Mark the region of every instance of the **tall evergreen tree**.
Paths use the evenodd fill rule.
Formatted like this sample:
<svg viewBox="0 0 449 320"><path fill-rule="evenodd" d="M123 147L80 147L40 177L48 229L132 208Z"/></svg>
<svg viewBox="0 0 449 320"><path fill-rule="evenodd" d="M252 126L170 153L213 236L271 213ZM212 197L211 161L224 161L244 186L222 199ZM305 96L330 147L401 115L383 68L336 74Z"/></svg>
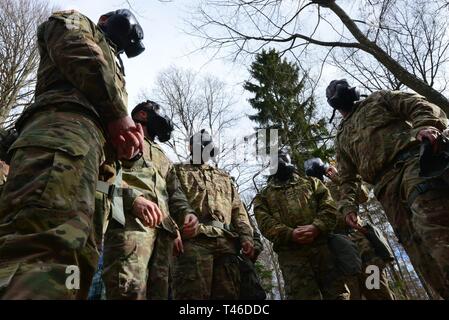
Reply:
<svg viewBox="0 0 449 320"><path fill-rule="evenodd" d="M268 51L263 50L256 58L249 70L253 80L245 82L244 88L255 95L249 101L253 108L257 110L256 114L248 117L255 122L263 129L278 129L280 146L288 146L291 150L292 157L299 169L303 169L303 161L313 156L329 159L334 153L334 149L323 141L330 135L326 126L325 118L318 119L316 115L317 106L312 92L306 88L308 74L301 74L297 65L281 58L280 53L273 49Z"/></svg>

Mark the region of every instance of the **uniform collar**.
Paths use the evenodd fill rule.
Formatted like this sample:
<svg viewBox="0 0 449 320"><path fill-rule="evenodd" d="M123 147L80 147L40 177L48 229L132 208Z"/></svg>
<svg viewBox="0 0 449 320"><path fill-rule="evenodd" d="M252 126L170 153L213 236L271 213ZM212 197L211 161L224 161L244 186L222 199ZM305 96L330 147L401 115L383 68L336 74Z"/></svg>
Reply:
<svg viewBox="0 0 449 320"><path fill-rule="evenodd" d="M362 102L363 101L359 101L354 103L354 107L353 109L346 118L343 118L338 127L338 131L342 130L343 127L347 121L349 121L352 116L360 109L360 105Z"/></svg>

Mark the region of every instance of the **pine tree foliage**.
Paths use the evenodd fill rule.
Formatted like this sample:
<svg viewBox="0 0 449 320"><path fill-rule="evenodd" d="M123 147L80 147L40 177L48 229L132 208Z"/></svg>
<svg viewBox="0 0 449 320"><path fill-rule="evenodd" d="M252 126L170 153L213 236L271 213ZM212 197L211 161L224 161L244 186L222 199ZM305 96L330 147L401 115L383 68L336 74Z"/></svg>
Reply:
<svg viewBox="0 0 449 320"><path fill-rule="evenodd" d="M313 156L318 156L327 159L335 152L328 141L330 135L324 118L317 118L317 105L312 90L307 87L308 79L308 74L301 74L298 66L284 58L276 50L272 49L268 51L264 51L257 55L249 70L253 80L245 82L244 88L255 96L248 100L257 113L248 117L254 121L263 129L278 129L280 147L290 147L293 159L301 170L304 160Z"/></svg>

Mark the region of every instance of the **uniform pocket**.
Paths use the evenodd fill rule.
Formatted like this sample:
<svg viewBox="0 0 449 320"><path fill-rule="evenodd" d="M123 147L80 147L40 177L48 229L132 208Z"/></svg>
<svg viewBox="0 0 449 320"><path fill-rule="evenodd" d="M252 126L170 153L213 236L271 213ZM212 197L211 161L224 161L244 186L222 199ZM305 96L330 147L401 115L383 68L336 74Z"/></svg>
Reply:
<svg viewBox="0 0 449 320"><path fill-rule="evenodd" d="M80 199L81 188L89 188L89 186L83 186L84 182L82 178L85 173L85 160L84 155L75 155L57 150L54 154L53 163L49 173L45 188L42 193L41 197L41 201L51 208L56 208L64 210L79 210L79 201L88 202L87 199ZM92 171L92 183L96 178L96 173ZM94 205L94 194L92 194L90 204Z"/></svg>

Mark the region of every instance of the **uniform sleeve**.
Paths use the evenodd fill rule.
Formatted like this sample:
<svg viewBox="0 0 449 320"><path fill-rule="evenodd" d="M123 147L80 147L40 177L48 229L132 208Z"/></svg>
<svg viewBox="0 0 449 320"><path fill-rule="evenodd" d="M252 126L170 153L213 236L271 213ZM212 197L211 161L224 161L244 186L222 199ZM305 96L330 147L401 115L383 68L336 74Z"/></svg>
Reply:
<svg viewBox="0 0 449 320"><path fill-rule="evenodd" d="M329 190L322 182L316 179L312 179L315 183L314 192L317 203L317 215L312 224L318 228L323 233L328 233L334 230L336 223L336 209L334 200L333 200Z"/></svg>
<svg viewBox="0 0 449 320"><path fill-rule="evenodd" d="M232 183L232 204L231 223L236 232L238 233L240 238L240 242L243 243L249 241L253 243L253 229L251 226L246 210L234 185Z"/></svg>
<svg viewBox="0 0 449 320"><path fill-rule="evenodd" d="M50 57L68 81L76 88L82 92L89 101L96 109L105 122L121 118L127 115L127 102L123 100L120 89L115 80L115 75L117 71L116 62L111 50L104 51L97 43L95 39L94 33L99 31L92 22L82 17L78 26L69 28L62 17L53 17L45 24L45 28L39 34L43 39Z"/></svg>
<svg viewBox="0 0 449 320"><path fill-rule="evenodd" d="M251 219L248 214L249 221L252 227L253 231L253 236L255 253L256 257L260 255L260 254L264 249L260 233L258 232L256 227Z"/></svg>
<svg viewBox="0 0 449 320"><path fill-rule="evenodd" d="M183 191L175 170L174 166L172 164L168 171L166 179L167 189L169 197L169 209L170 215L174 218L178 225L182 226L184 224L185 216L189 214L193 214L196 215L195 211L191 207Z"/></svg>
<svg viewBox="0 0 449 320"><path fill-rule="evenodd" d="M261 232L263 236L273 243L281 246L291 244L292 240L293 228L288 227L273 216L272 213L268 207L267 202L263 194L259 193L254 200L254 211L257 223Z"/></svg>
<svg viewBox="0 0 449 320"><path fill-rule="evenodd" d="M336 149L338 169L340 177L340 199L337 205L339 212L345 217L348 213L353 212L358 213L358 208L357 198L360 188L360 180L357 175L357 170L355 166L351 160L347 155L343 149L339 145L338 140Z"/></svg>
<svg viewBox="0 0 449 320"><path fill-rule="evenodd" d="M429 102L423 96L416 94L397 91L390 92L387 92L385 96L386 102L392 109L395 112L403 116L407 120L411 122L413 127L412 134L415 138L419 131L425 128L431 127L442 131L446 129L448 125L447 117L443 110L436 105Z"/></svg>

